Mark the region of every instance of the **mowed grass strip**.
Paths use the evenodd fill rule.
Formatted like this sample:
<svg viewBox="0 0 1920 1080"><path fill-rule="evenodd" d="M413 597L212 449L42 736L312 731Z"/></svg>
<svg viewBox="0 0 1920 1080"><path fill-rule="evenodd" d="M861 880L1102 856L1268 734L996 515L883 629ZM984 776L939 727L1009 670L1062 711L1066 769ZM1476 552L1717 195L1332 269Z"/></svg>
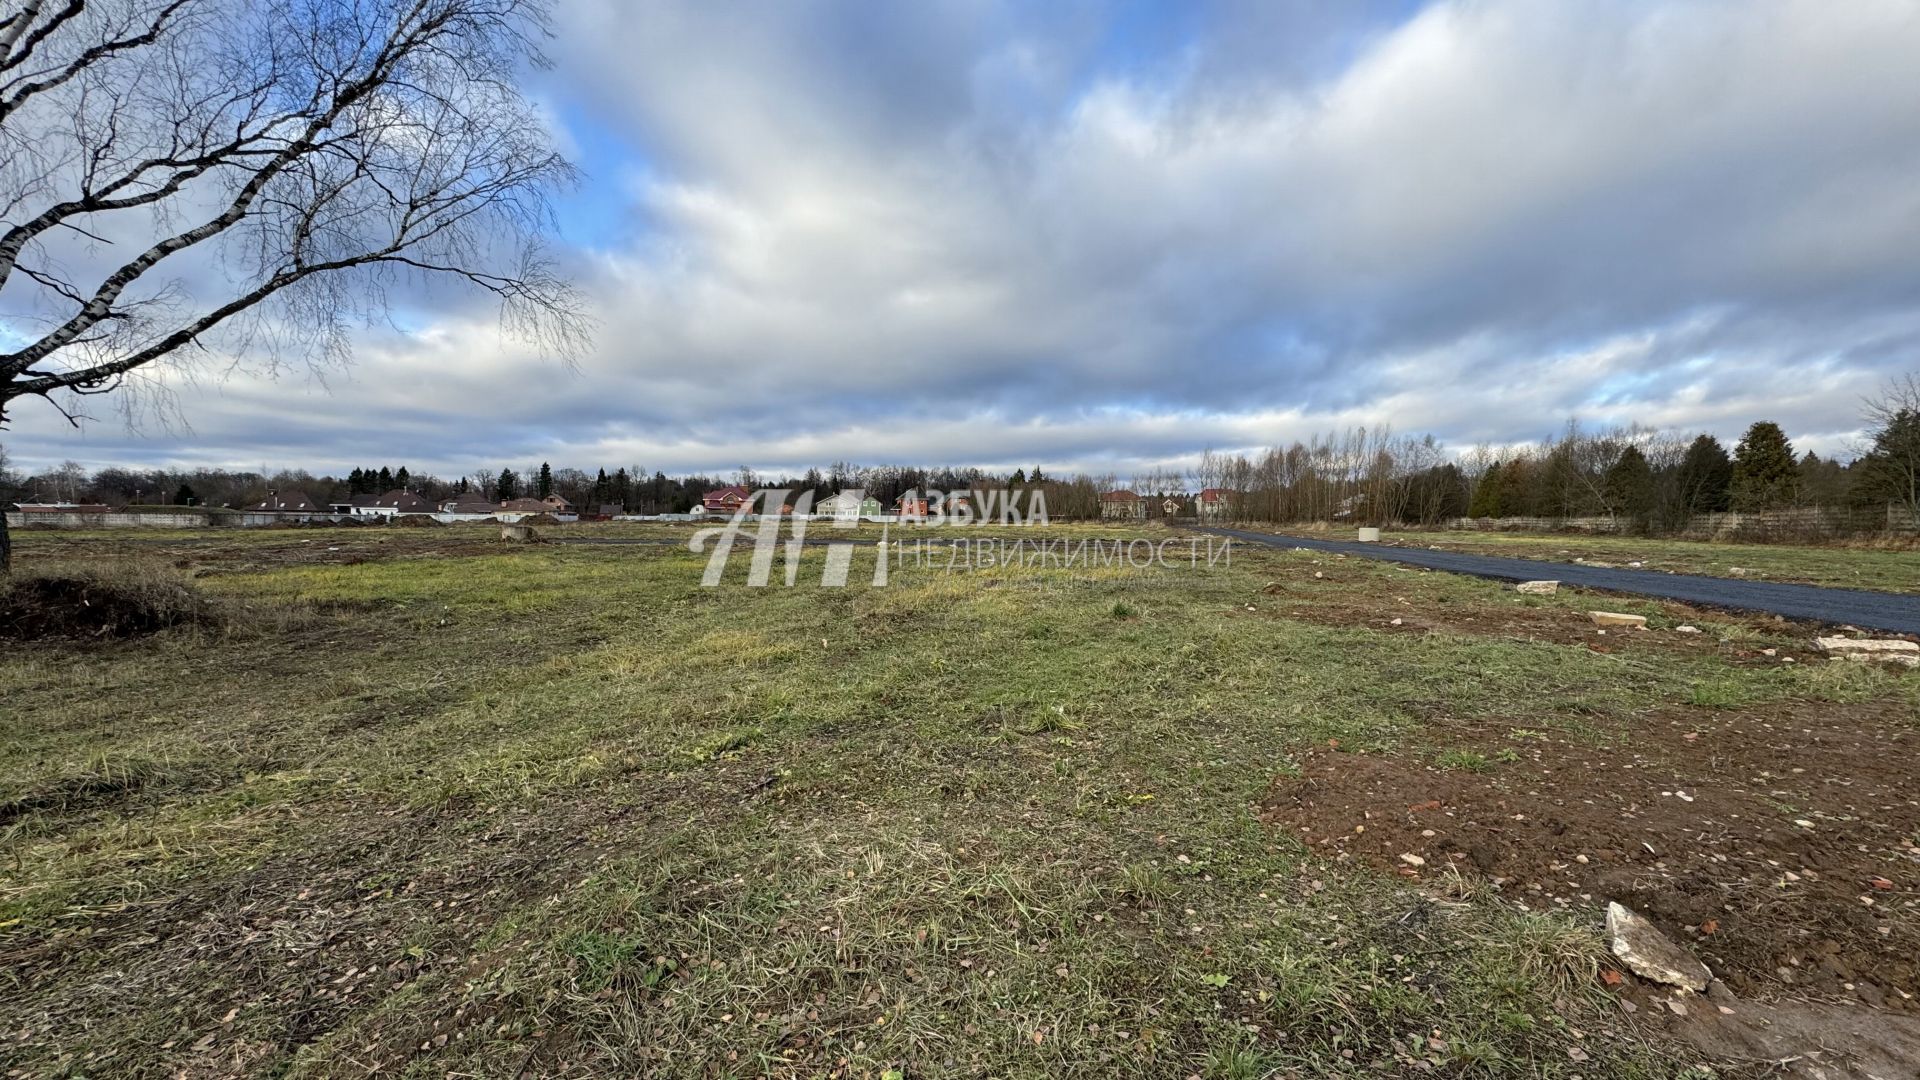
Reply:
<svg viewBox="0 0 1920 1080"><path fill-rule="evenodd" d="M1685 1062L1645 1043L1595 990L1599 941L1581 915L1531 914L1474 890L1452 896L1321 861L1257 817L1252 804L1305 747L1442 753L1447 724L1478 719L1624 739L1644 712L1682 704L1911 693L1897 678L1732 663L1714 652L1598 653L1582 645L1500 633L1505 611L1577 613L1578 597L1519 600L1492 583L1261 551L1212 568L897 568L888 588L819 589L820 550L804 553L796 587L747 588L739 557L721 589L697 585L706 558L673 548L554 547L260 567L202 578L225 622L107 646L25 646L0 663L0 696L19 718L0 733L0 955L6 1056L31 1072L126 1073L825 1075L1151 1075L1388 1074L1424 1065L1494 1075L1674 1075ZM1487 632L1390 633L1352 618L1356 603L1381 612L1469 612Z"/></svg>

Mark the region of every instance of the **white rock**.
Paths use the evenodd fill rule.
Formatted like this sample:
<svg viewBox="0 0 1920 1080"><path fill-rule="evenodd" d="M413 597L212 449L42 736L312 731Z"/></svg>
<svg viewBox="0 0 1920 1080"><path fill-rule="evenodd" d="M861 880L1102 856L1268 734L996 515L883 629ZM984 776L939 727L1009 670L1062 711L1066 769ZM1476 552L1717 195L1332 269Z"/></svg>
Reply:
<svg viewBox="0 0 1920 1080"><path fill-rule="evenodd" d="M1559 586L1558 580L1523 581L1515 586L1517 592L1533 595L1552 595L1556 593Z"/></svg>
<svg viewBox="0 0 1920 1080"><path fill-rule="evenodd" d="M1711 973L1697 958L1673 942L1645 919L1617 902L1610 902L1606 920L1611 950L1630 970L1644 978L1702 993L1711 979Z"/></svg>
<svg viewBox="0 0 1920 1080"><path fill-rule="evenodd" d="M1645 627L1647 620L1645 616L1622 613L1598 611L1589 611L1590 618L1596 626L1607 627Z"/></svg>
<svg viewBox="0 0 1920 1080"><path fill-rule="evenodd" d="M1402 862L1412 867L1418 868L1424 866L1426 862L1424 858L1416 854L1410 853L1403 853L1399 857Z"/></svg>
<svg viewBox="0 0 1920 1080"><path fill-rule="evenodd" d="M1911 667L1920 666L1920 644L1908 640L1834 637L1818 637L1814 639L1815 648L1828 656L1865 662L1872 661L1896 663Z"/></svg>
<svg viewBox="0 0 1920 1080"><path fill-rule="evenodd" d="M1686 634L1697 634L1701 632L1698 628L1691 625L1681 625L1676 628L1676 632Z"/></svg>

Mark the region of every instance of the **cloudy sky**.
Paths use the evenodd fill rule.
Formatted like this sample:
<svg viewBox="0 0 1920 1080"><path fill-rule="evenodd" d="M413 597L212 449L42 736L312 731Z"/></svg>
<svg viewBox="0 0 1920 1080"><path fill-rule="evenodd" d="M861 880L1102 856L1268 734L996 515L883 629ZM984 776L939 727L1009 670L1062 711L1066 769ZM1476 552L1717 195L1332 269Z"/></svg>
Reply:
<svg viewBox="0 0 1920 1080"><path fill-rule="evenodd" d="M177 381L181 427L129 429L109 412L78 433L39 402L26 401L5 442L17 464L301 466L323 471L390 462L449 476L529 463L718 472L853 460L1128 470L1220 448L1255 448L1354 423L1433 432L1455 448L1549 436L1569 418L1737 433L1754 418L1778 419L1803 446L1838 451L1852 440L1861 396L1920 358L1920 2L1292 2L1047 3L562 0L551 69L528 83L588 180L562 202L562 243L601 320L594 350L571 372L500 336L494 317L451 298L405 333L368 331L348 370Z"/></svg>

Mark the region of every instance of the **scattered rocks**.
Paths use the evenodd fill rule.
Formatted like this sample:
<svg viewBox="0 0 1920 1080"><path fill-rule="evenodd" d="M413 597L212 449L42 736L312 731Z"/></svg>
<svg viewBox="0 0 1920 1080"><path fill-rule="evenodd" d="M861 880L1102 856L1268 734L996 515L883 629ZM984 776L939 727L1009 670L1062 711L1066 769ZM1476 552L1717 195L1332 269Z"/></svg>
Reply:
<svg viewBox="0 0 1920 1080"><path fill-rule="evenodd" d="M1863 662L1882 662L1897 663L1909 667L1920 666L1920 644L1908 640L1834 637L1818 637L1814 639L1815 648L1831 657L1848 659Z"/></svg>
<svg viewBox="0 0 1920 1080"><path fill-rule="evenodd" d="M1644 628L1647 622L1646 616L1622 613L1598 611L1590 611L1589 615L1594 625L1602 627L1621 627Z"/></svg>
<svg viewBox="0 0 1920 1080"><path fill-rule="evenodd" d="M1612 953L1634 973L1650 980L1687 989L1697 993L1705 991L1712 975L1698 959L1665 936L1649 921L1617 902L1609 902L1606 922Z"/></svg>
<svg viewBox="0 0 1920 1080"><path fill-rule="evenodd" d="M1702 633L1700 629L1691 625L1680 625L1675 628L1677 633L1688 634L1695 634Z"/></svg>
<svg viewBox="0 0 1920 1080"><path fill-rule="evenodd" d="M1515 586L1517 592L1530 595L1555 595L1560 583L1556 580L1523 581Z"/></svg>

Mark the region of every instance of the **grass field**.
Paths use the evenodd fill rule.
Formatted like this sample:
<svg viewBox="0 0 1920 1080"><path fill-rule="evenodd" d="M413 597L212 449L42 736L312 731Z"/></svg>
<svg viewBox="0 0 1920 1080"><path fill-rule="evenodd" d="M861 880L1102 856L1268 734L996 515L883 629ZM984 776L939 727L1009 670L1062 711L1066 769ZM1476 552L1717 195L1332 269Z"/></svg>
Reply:
<svg viewBox="0 0 1920 1080"><path fill-rule="evenodd" d="M1798 660L1804 629L1615 599L1657 629L1597 638L1579 596L1520 597L1498 584L1334 557L1241 548L1215 566L896 567L887 584L820 588L821 548L806 549L796 587L747 588L740 555L718 589L698 584L707 558L676 545L504 547L480 528L19 536L21 573L179 574L212 600L218 619L123 642L7 644L0 671L0 1063L25 1075L820 1076L1697 1076L1710 1059L1623 996L1597 927L1608 893L1655 890L1676 865L1594 842L1590 881L1543 838L1541 872L1472 850L1473 800L1539 797L1540 773L1571 753L1636 760L1671 732L1675 748L1816 713L1878 746L1847 752L1911 761L1920 676ZM1812 818L1891 885L1868 916L1851 892L1805 900L1852 985L1872 986L1896 1012L1911 968L1873 968L1877 954L1916 953L1913 793L1865 812L1845 793L1784 780L1733 815L1783 833ZM1777 894L1742 923L1743 859L1696 868L1733 892L1707 958L1747 995L1852 993L1771 974L1776 950L1805 946L1768 929ZM1337 804L1315 778L1345 768L1402 770L1376 802ZM1704 815L1718 784L1742 800L1753 761L1715 759L1688 781ZM1416 828L1424 783L1444 791L1446 823Z"/></svg>
<svg viewBox="0 0 1920 1080"><path fill-rule="evenodd" d="M1920 593L1920 544L1905 542L1802 547L1776 544L1730 543L1594 535L1443 531L1386 532L1382 540L1388 543L1501 556L1565 562L1580 559L1620 566L1636 563L1649 570L1906 593Z"/></svg>

